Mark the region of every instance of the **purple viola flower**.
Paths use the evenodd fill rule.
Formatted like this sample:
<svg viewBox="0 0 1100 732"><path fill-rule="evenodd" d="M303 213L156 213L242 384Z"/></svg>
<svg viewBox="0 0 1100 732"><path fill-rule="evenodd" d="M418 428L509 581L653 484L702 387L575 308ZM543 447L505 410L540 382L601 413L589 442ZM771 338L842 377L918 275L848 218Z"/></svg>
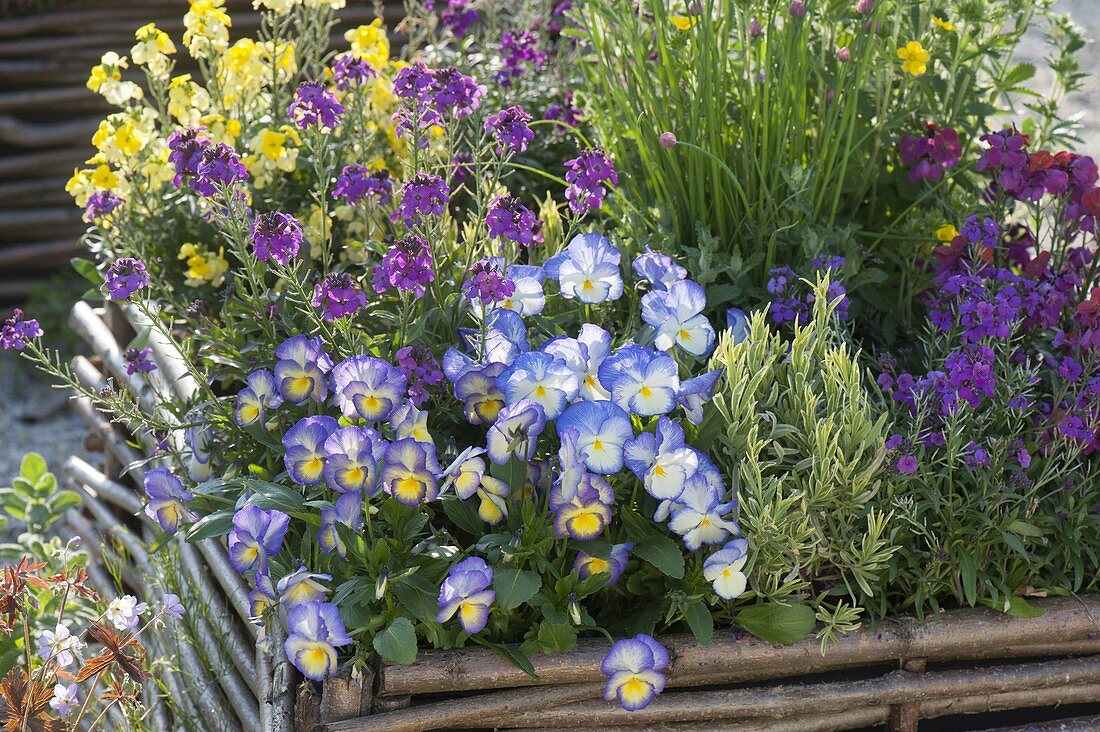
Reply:
<svg viewBox="0 0 1100 732"><path fill-rule="evenodd" d="M233 528L228 538L228 551L231 564L239 572L243 574L255 569L258 574L267 574L268 559L280 551L290 520L289 515L277 510L266 511L255 505L249 505L235 512L232 520Z"/></svg>
<svg viewBox="0 0 1100 732"><path fill-rule="evenodd" d="M607 194L607 185L618 185L618 176L612 160L603 150L590 148L581 151L577 157L564 163L567 169L565 179L569 185L566 194L570 209L578 215L583 215L602 206L603 201Z"/></svg>
<svg viewBox="0 0 1100 732"><path fill-rule="evenodd" d="M645 708L663 691L666 683L665 672L669 664L669 655L666 649L649 635L639 634L633 638L616 641L601 663L601 671L608 679L605 688L605 700L617 700L624 710L632 712Z"/></svg>
<svg viewBox="0 0 1100 732"><path fill-rule="evenodd" d="M385 360L369 356L356 356L348 358L336 365L332 372L336 405L346 417L376 422L389 418L401 403L404 397L407 383L404 374Z"/></svg>
<svg viewBox="0 0 1100 732"><path fill-rule="evenodd" d="M349 317L367 305L366 296L349 273L335 273L327 276L320 282L315 285L311 302L312 306L322 308L322 318L326 321L331 322L344 317Z"/></svg>
<svg viewBox="0 0 1100 732"><path fill-rule="evenodd" d="M497 378L497 388L504 393L507 404L515 404L525 400L536 402L543 408L547 420L557 419L569 403L578 397L579 381L577 375L565 361L549 353L534 351L519 355L509 368Z"/></svg>
<svg viewBox="0 0 1100 732"><path fill-rule="evenodd" d="M24 319L24 314L21 309L15 308L11 317L5 320L0 328L0 346L5 350L12 349L18 351L23 350L29 342L41 336L43 332L37 319Z"/></svg>
<svg viewBox="0 0 1100 732"><path fill-rule="evenodd" d="M496 386L496 380L506 367L504 363L491 363L483 367L475 367L462 373L454 382L454 393L456 398L463 402L463 413L470 424L477 425L491 423L495 421L504 404L504 395Z"/></svg>
<svg viewBox="0 0 1100 732"><path fill-rule="evenodd" d="M495 600L495 592L490 588L493 581L493 569L480 557L470 557L451 567L448 576L442 583L437 603L440 608L436 621L444 624L457 614L460 626L468 635L473 635L484 629L488 621L489 609Z"/></svg>
<svg viewBox="0 0 1100 732"><path fill-rule="evenodd" d="M449 200L448 188L441 176L427 173L417 173L404 183L397 209L391 216L392 221L403 220L408 227L420 222L421 216L440 216L444 213Z"/></svg>
<svg viewBox="0 0 1100 732"><path fill-rule="evenodd" d="M187 503L193 499L193 494L185 488L181 480L165 468L153 468L145 472L143 483L145 493L149 500L145 508L146 515L157 521L163 531L170 534L175 534L183 522L195 519L187 507Z"/></svg>
<svg viewBox="0 0 1100 732"><path fill-rule="evenodd" d="M372 171L365 166L357 165L349 165L344 167L341 173L336 180L336 184L332 192L333 199L341 200L350 205L356 205L368 197L372 198L380 206L388 205L392 199L393 182L388 169Z"/></svg>
<svg viewBox="0 0 1100 732"><path fill-rule="evenodd" d="M732 307L727 309L726 314L726 326L734 343L738 344L746 340L750 333L750 323L749 318L745 311L739 308Z"/></svg>
<svg viewBox="0 0 1100 732"><path fill-rule="evenodd" d="M307 678L317 681L322 681L335 672L338 664L338 653L336 649L353 643L345 628L336 604L312 601L303 603L291 608L287 616L288 635L284 643L284 650L291 663Z"/></svg>
<svg viewBox="0 0 1100 732"><path fill-rule="evenodd" d="M262 573L257 573L253 578L253 586L248 595L250 620L256 624L262 624L262 617L267 609L275 605L277 601L274 586L269 575Z"/></svg>
<svg viewBox="0 0 1100 732"><path fill-rule="evenodd" d="M623 453L625 441L634 437L630 416L619 406L607 400L593 402L579 401L569 406L557 419L556 427L559 435L570 429L577 431L576 442L577 450L584 455L585 468L595 473L605 475L617 473L623 467Z"/></svg>
<svg viewBox="0 0 1100 732"><path fill-rule="evenodd" d="M438 362L430 350L422 346L405 346L397 351L395 355L396 366L405 374L408 387L407 394L410 402L419 408L428 398L431 390L443 382L444 374Z"/></svg>
<svg viewBox="0 0 1100 732"><path fill-rule="evenodd" d="M338 423L334 418L324 415L302 418L286 432L282 439L284 450L284 464L291 479L296 483L303 486L316 486L324 482L325 455L325 442L338 428Z"/></svg>
<svg viewBox="0 0 1100 732"><path fill-rule="evenodd" d="M337 492L346 493L351 492L362 493L368 496L373 495L377 490L377 464L384 456L388 444L377 431L371 428L349 426L338 429L327 438L324 444L324 472L326 484Z"/></svg>
<svg viewBox="0 0 1100 732"><path fill-rule="evenodd" d="M102 290L112 300L129 300L133 293L148 286L150 281L144 264L140 260L133 258L119 258L112 263L105 276L105 280Z"/></svg>
<svg viewBox="0 0 1100 732"><path fill-rule="evenodd" d="M711 582L715 593L724 600L732 600L743 594L747 586L747 577L742 571L748 559L748 543L746 539L741 538L729 541L719 550L709 556L704 563L704 578Z"/></svg>
<svg viewBox="0 0 1100 732"><path fill-rule="evenodd" d="M175 170L174 185L178 187L197 173L205 151L211 144L210 140L206 137L204 128L185 128L173 131L169 136L167 143L169 151L168 162L173 165Z"/></svg>
<svg viewBox="0 0 1100 732"><path fill-rule="evenodd" d="M145 373L153 371L157 369L157 365L152 358L152 347L147 347L142 349L132 348L126 350L123 355L124 362L126 363L126 371L127 375L133 375L139 373Z"/></svg>
<svg viewBox="0 0 1100 732"><path fill-rule="evenodd" d="M687 276L687 270L675 262L670 256L654 251L647 246L644 253L635 258L632 266L635 273L648 282L654 291L665 291L676 282L685 280Z"/></svg>
<svg viewBox="0 0 1100 732"><path fill-rule="evenodd" d="M544 265L545 276L558 281L562 296L568 299L576 299L585 304L597 304L618 299L623 293L623 283L620 270L621 252L604 236L597 231L573 237L565 250L550 258Z"/></svg>
<svg viewBox="0 0 1100 732"><path fill-rule="evenodd" d="M491 199L486 217L490 237L504 238L526 247L541 243L543 239L541 233L542 223L534 212L522 204L518 198L502 194Z"/></svg>
<svg viewBox="0 0 1100 732"><path fill-rule="evenodd" d="M330 130L335 129L339 124L341 115L345 112L345 108L337 99L333 93L320 84L305 82L300 85L295 92L294 98L288 108L288 116L299 128L304 129L317 126Z"/></svg>
<svg viewBox="0 0 1100 732"><path fill-rule="evenodd" d="M511 296L515 291L515 284L504 275L490 258L486 258L474 263L469 269L467 278L463 284L463 291L467 298L484 306L502 302Z"/></svg>
<svg viewBox="0 0 1100 732"><path fill-rule="evenodd" d="M281 406L283 402L276 380L270 371L262 369L253 372L247 377L246 385L237 395L236 407L234 413L234 420L240 426L244 427L258 423L262 424L265 420L268 412Z"/></svg>
<svg viewBox="0 0 1100 732"><path fill-rule="evenodd" d="M379 294L394 288L411 293L418 298L423 296L426 286L435 280L433 259L428 243L416 235L397 240L373 271L373 287Z"/></svg>
<svg viewBox="0 0 1100 732"><path fill-rule="evenodd" d="M332 581L332 576L328 574L312 573L303 566L279 580L275 588L280 604L287 609L306 602L323 602L327 595L328 590L320 581Z"/></svg>
<svg viewBox="0 0 1100 732"><path fill-rule="evenodd" d="M215 195L220 187L229 187L236 183L248 180L249 176L247 169L233 148L223 143L208 146L202 153L197 170L190 180L191 187L204 198Z"/></svg>
<svg viewBox="0 0 1100 732"><path fill-rule="evenodd" d="M560 538L568 537L580 542L591 541L602 535L612 519L611 506L614 501L614 492L610 485L600 476L585 472L582 467L575 481L568 482L563 479L558 481L552 486L549 497L549 506L554 515L554 534Z"/></svg>
<svg viewBox="0 0 1100 732"><path fill-rule="evenodd" d="M349 492L340 496L332 507L321 509L321 515L322 525L318 532L318 546L325 552L335 552L340 556L346 556L346 547L339 535L336 525L341 524L347 527L354 533L359 533L362 519L362 498L358 492Z"/></svg>
<svg viewBox="0 0 1100 732"><path fill-rule="evenodd" d="M276 211L262 214L255 219L250 228L250 236L254 254L259 261L273 260L284 266L297 255L303 240L303 228L300 222L291 215Z"/></svg>
<svg viewBox="0 0 1100 732"><path fill-rule="evenodd" d="M544 409L538 402L523 400L501 408L496 419L489 429L487 437L487 449L490 460L499 465L505 464L513 455L521 461L530 461L534 454L538 437L545 426L546 416Z"/></svg>
<svg viewBox="0 0 1100 732"><path fill-rule="evenodd" d="M86 202L83 216L83 220L87 223L97 222L105 218L117 209L124 201L118 196L109 192L95 192L89 196Z"/></svg>
<svg viewBox="0 0 1100 732"><path fill-rule="evenodd" d="M605 574L609 575L606 586L614 585L625 570L629 557L629 551L634 547L632 542L613 545L609 558L605 559L593 556L583 552L579 552L575 560L573 567L578 573L580 579L584 580L591 576L599 574Z"/></svg>
<svg viewBox="0 0 1100 732"><path fill-rule="evenodd" d="M534 139L534 132L529 125L533 118L519 106L513 106L504 109L488 117L484 125L485 131L493 136L497 155L521 153L526 151L530 142Z"/></svg>
<svg viewBox="0 0 1100 732"><path fill-rule="evenodd" d="M380 482L385 492L404 505L414 506L434 500L438 497L438 485L436 476L440 471L433 444L429 442L422 442L411 437L395 440L387 449L380 473Z"/></svg>
<svg viewBox="0 0 1100 732"><path fill-rule="evenodd" d="M366 61L351 53L345 53L337 56L332 64L333 82L338 90L345 91L353 85L361 84L374 78L377 74L373 67Z"/></svg>
<svg viewBox="0 0 1100 732"><path fill-rule="evenodd" d="M719 368L682 382L676 397L677 402L683 409L689 422L696 425L701 425L703 421L703 406L712 399L724 370Z"/></svg>
<svg viewBox="0 0 1100 732"><path fill-rule="evenodd" d="M280 394L284 400L292 404L301 404L310 399L316 402L323 402L328 396L328 380L326 376L333 366L332 361L323 350L323 345L320 339L311 339L304 335L298 335L285 340L274 352L277 359L274 375Z"/></svg>

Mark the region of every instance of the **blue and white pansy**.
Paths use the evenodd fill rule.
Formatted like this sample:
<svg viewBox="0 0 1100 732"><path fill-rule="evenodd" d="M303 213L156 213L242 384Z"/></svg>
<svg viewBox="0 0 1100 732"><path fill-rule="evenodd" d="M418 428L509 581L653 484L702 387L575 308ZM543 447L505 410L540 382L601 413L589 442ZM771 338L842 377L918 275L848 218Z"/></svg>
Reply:
<svg viewBox="0 0 1100 732"><path fill-rule="evenodd" d="M622 296L624 286L620 269L621 254L603 234L593 232L574 237L564 251L550 258L544 265L545 276L558 281L562 296L568 299L576 299L585 304L597 304L615 300Z"/></svg>
<svg viewBox="0 0 1100 732"><path fill-rule="evenodd" d="M695 551L703 545L714 545L723 543L728 537L739 532L738 526L728 518L732 513L735 502L722 502L718 492L704 481L690 482L671 507L669 525L670 530L682 537L685 547L691 551Z"/></svg>
<svg viewBox="0 0 1100 732"><path fill-rule="evenodd" d="M666 685L665 673L670 661L668 650L649 635L639 634L633 638L618 640L612 647L601 663L601 672L608 677L605 687L605 700L617 700L625 711L636 711L647 707Z"/></svg>
<svg viewBox="0 0 1100 732"><path fill-rule="evenodd" d="M523 400L530 400L542 406L546 419L552 420L558 417L570 401L576 398L579 388L577 376L564 361L550 354L536 351L523 354L517 358L510 368L501 374L496 381L497 388L504 394L506 403L510 405Z"/></svg>
<svg viewBox="0 0 1100 732"><path fill-rule="evenodd" d="M747 586L747 578L743 571L748 558L747 551L747 539L739 538L727 542L722 548L711 555L704 562L703 570L705 579L712 583L715 594L726 600L732 600L743 594Z"/></svg>
<svg viewBox="0 0 1100 732"><path fill-rule="evenodd" d="M656 330L654 345L662 351L668 351L677 346L688 353L697 356L704 356L713 348L715 333L708 319L702 313L706 306L705 292L699 284L689 280L681 280L671 284L667 290L650 292L642 297L642 319Z"/></svg>
<svg viewBox="0 0 1100 732"><path fill-rule="evenodd" d="M646 491L661 502L675 500L682 492L688 481L699 469L701 454L686 444L683 429L671 418L661 417L658 421L655 433L644 432L624 444L624 456L627 467L642 481Z"/></svg>
<svg viewBox="0 0 1100 732"><path fill-rule="evenodd" d="M649 283L654 291L664 291L676 282L683 280L687 277L687 270L675 262L670 256L654 251L647 246L645 252L636 257L632 266L635 273Z"/></svg>
<svg viewBox="0 0 1100 732"><path fill-rule="evenodd" d="M326 457L325 445L327 440L338 428L337 420L329 416L322 415L302 418L284 435L282 442L284 449L284 463L288 473L294 482L303 486L315 486L323 483Z"/></svg>
<svg viewBox="0 0 1100 732"><path fill-rule="evenodd" d="M402 402L406 391L406 376L383 359L367 356L356 356L342 361L333 368L332 373L336 394L335 399L336 405L346 417L374 422L387 419Z"/></svg>
<svg viewBox="0 0 1100 732"><path fill-rule="evenodd" d="M586 468L594 473L606 475L618 472L623 466L623 452L626 441L634 436L629 415L617 405L609 401L591 402L582 401L572 405L556 420L559 433L567 429L577 430L577 449L584 453Z"/></svg>
<svg viewBox="0 0 1100 732"><path fill-rule="evenodd" d="M654 416L671 413L676 403L676 396L680 389L679 369L675 361L667 355L639 345L629 345L621 348L603 361L598 370L599 381L610 393L611 399L624 410L639 416Z"/></svg>

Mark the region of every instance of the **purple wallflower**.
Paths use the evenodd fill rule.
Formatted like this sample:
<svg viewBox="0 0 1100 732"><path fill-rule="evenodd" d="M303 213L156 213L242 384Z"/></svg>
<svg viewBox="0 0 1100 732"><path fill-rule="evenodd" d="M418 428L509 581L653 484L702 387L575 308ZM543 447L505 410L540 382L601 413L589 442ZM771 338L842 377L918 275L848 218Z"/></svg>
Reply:
<svg viewBox="0 0 1100 732"><path fill-rule="evenodd" d="M515 284L504 275L494 264L490 259L483 259L470 266L467 278L463 284L463 290L466 297L472 301L479 302L483 305L488 305L502 302L515 292Z"/></svg>
<svg viewBox="0 0 1100 732"><path fill-rule="evenodd" d="M126 364L126 371L127 375L133 375L137 373L146 373L156 370L157 366L151 357L152 353L152 347L147 347L142 349L132 348L126 350L122 356Z"/></svg>
<svg viewBox="0 0 1100 732"><path fill-rule="evenodd" d="M284 450L284 464L291 479L297 484L308 487L319 485L324 482L325 454L325 441L339 428L336 419L325 415L302 418L286 432L282 439Z"/></svg>
<svg viewBox="0 0 1100 732"><path fill-rule="evenodd" d="M911 455L905 455L898 459L896 467L899 472L909 474L913 474L917 472L918 464L916 457Z"/></svg>
<svg viewBox="0 0 1100 732"><path fill-rule="evenodd" d="M249 505L233 514L233 529L228 538L228 549L230 562L235 569L242 574L254 569L261 574L266 574L268 559L280 551L290 520L289 515L277 510L266 511L254 505Z"/></svg>
<svg viewBox="0 0 1100 732"><path fill-rule="evenodd" d="M543 242L541 233L542 223L534 212L522 204L518 198L506 195L493 197L489 204L486 219L490 236L505 238L527 247Z"/></svg>
<svg viewBox="0 0 1100 732"><path fill-rule="evenodd" d="M508 30L502 35L499 50L504 66L503 70L496 75L496 81L502 86L507 87L511 85L511 79L519 76L529 69L537 70L541 69L550 55L538 47L538 38L530 30L517 33Z"/></svg>
<svg viewBox="0 0 1100 732"><path fill-rule="evenodd" d="M190 180L191 187L202 196L207 197L213 196L217 191L219 186L227 187L241 181L246 181L249 176L248 171L233 148L223 143L219 143L203 149L197 170Z"/></svg>
<svg viewBox="0 0 1100 732"><path fill-rule="evenodd" d="M518 153L526 151L530 142L534 139L534 134L529 125L533 118L519 106L512 106L498 112L487 119L484 126L485 131L492 134L496 144L496 151L499 156L508 153Z"/></svg>
<svg viewBox="0 0 1100 732"><path fill-rule="evenodd" d="M566 92L562 97L562 101L558 102L553 102L547 106L544 115L544 119L560 121L568 125L575 127L579 125L582 120L582 112L574 103L574 96L573 92Z"/></svg>
<svg viewBox="0 0 1100 732"><path fill-rule="evenodd" d="M204 152L212 144L205 136L205 130L201 128L185 128L173 131L169 136L167 143L169 149L168 162L173 165L176 173L173 182L177 187L197 173Z"/></svg>
<svg viewBox="0 0 1100 732"><path fill-rule="evenodd" d="M322 308L322 316L324 320L331 322L337 319L350 316L367 305L366 296L349 273L335 273L327 276L319 283L315 284L311 305Z"/></svg>
<svg viewBox="0 0 1100 732"><path fill-rule="evenodd" d="M329 130L335 129L339 124L341 115L345 112L345 108L337 99L333 93L320 84L306 82L301 84L297 89L293 100L288 107L288 116L299 128L304 129L315 126L319 126Z"/></svg>
<svg viewBox="0 0 1100 732"><path fill-rule="evenodd" d="M444 376L439 364L430 350L421 346L407 346L398 350L395 356L396 365L405 374L408 386L407 392L410 402L419 407L426 401L432 388L442 383Z"/></svg>
<svg viewBox="0 0 1100 732"><path fill-rule="evenodd" d="M959 141L957 132L951 128L942 128L932 123L926 123L926 133L918 137L905 136L900 140L899 147L902 154L903 164L910 166L909 177L913 183L921 180L938 181L942 178L946 169L956 165L962 152L962 147Z"/></svg>
<svg viewBox="0 0 1100 732"><path fill-rule="evenodd" d="M565 178L569 185L566 194L572 212L582 215L599 208L607 194L607 185L618 185L618 177L611 159L606 153L599 149L585 149L575 158L564 163L567 169Z"/></svg>
<svg viewBox="0 0 1100 732"><path fill-rule="evenodd" d="M133 293L149 285L149 278L145 266L140 260L133 258L119 258L112 263L107 272L102 290L112 301L129 300Z"/></svg>
<svg viewBox="0 0 1100 732"><path fill-rule="evenodd" d="M341 91L345 91L353 84L359 84L375 77L377 73L368 62L350 53L345 53L336 57L332 65L333 79L336 88Z"/></svg>
<svg viewBox="0 0 1100 732"><path fill-rule="evenodd" d="M0 346L5 350L11 349L19 351L24 349L27 343L43 334L43 330L36 319L23 319L23 310L16 308L13 312L12 316L5 320L0 328Z"/></svg>
<svg viewBox="0 0 1100 732"><path fill-rule="evenodd" d="M477 22L479 18L477 11L471 7L468 0L448 0L447 7L440 14L440 19L444 26L449 29L456 38L464 37L470 25Z"/></svg>
<svg viewBox="0 0 1100 732"><path fill-rule="evenodd" d="M254 254L259 261L273 260L282 265L287 265L292 258L296 256L303 241L303 228L300 222L291 215L275 211L262 214L255 219L250 228L250 236Z"/></svg>
<svg viewBox="0 0 1100 732"><path fill-rule="evenodd" d="M357 165L349 165L344 167L341 173L337 178L332 194L333 198L344 201L350 205L356 205L369 196L375 200L379 205L388 205L392 199L393 182L387 169L383 169L373 172L365 166Z"/></svg>
<svg viewBox="0 0 1100 732"><path fill-rule="evenodd" d="M437 113L444 116L460 119L470 115L478 108L481 98L485 93L487 87L477 84L475 80L452 67L438 69L434 74L434 92L432 101Z"/></svg>
<svg viewBox="0 0 1100 732"><path fill-rule="evenodd" d="M490 607L495 600L495 592L490 589L493 581L493 570L482 558L470 557L451 567L448 576L442 583L437 603L440 608L436 622L444 623L457 614L459 623L463 630L470 635L480 632L487 624Z"/></svg>
<svg viewBox="0 0 1100 732"><path fill-rule="evenodd" d="M118 208L124 202L121 198L114 194L109 192L96 192L89 196L85 205L85 210L83 216L83 220L88 223L98 221L106 217Z"/></svg>
<svg viewBox="0 0 1100 732"><path fill-rule="evenodd" d="M669 655L666 649L649 635L639 634L633 638L620 640L615 643L601 663L601 671L608 679L605 688L605 700L617 700L625 711L636 711L646 707L663 691L666 682L665 671L669 664Z"/></svg>
<svg viewBox="0 0 1100 732"><path fill-rule="evenodd" d="M422 215L441 216L450 200L446 183L440 176L426 173L417 173L404 184L397 210L391 216L392 221L403 220L408 227L418 223Z"/></svg>
<svg viewBox="0 0 1100 732"><path fill-rule="evenodd" d="M182 481L165 468L154 468L146 471L143 482L145 493L149 500L144 512L151 518L157 521L162 530L170 534L176 534L182 521L193 520L193 516L187 509L186 504L193 499L193 494L184 487Z"/></svg>
<svg viewBox="0 0 1100 732"><path fill-rule="evenodd" d="M287 616L288 635L284 643L284 650L289 660L305 677L319 682L336 671L338 660L336 648L354 643L345 628L335 604L312 601L299 604L291 608Z"/></svg>
<svg viewBox="0 0 1100 732"><path fill-rule="evenodd" d="M376 292L383 293L392 288L413 293L416 298L424 295L426 285L434 281L433 261L430 249L424 240L416 236L410 236L396 241L373 271L373 286Z"/></svg>

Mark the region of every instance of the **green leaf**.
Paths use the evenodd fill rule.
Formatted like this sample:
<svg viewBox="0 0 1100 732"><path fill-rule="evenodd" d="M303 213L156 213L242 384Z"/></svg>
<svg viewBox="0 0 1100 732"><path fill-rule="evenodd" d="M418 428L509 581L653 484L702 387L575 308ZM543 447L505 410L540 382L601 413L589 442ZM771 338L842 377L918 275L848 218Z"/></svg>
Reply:
<svg viewBox="0 0 1100 732"><path fill-rule="evenodd" d="M475 536L481 536L484 532L484 525L479 516L473 500L465 501L455 498L447 498L442 501L444 511L449 519L461 529Z"/></svg>
<svg viewBox="0 0 1100 732"><path fill-rule="evenodd" d="M577 631L572 625L566 624L544 622L540 625L537 637L541 648L548 653L562 653L571 651L576 647Z"/></svg>
<svg viewBox="0 0 1100 732"><path fill-rule="evenodd" d="M714 630L713 617L707 605L699 598L690 602L684 609L684 616L693 634L700 644L706 646L712 639Z"/></svg>
<svg viewBox="0 0 1100 732"><path fill-rule="evenodd" d="M1015 520L1008 526L1008 530L1017 534L1030 537L1041 537L1045 534L1042 529L1032 524L1019 520Z"/></svg>
<svg viewBox="0 0 1100 732"><path fill-rule="evenodd" d="M224 509L205 516L191 526L187 533L187 539L191 542L197 542L207 538L226 536L232 529L232 523L233 509Z"/></svg>
<svg viewBox="0 0 1100 732"><path fill-rule="evenodd" d="M50 503L51 512L59 514L71 508L81 505L82 501L81 495L73 491L66 490L56 493Z"/></svg>
<svg viewBox="0 0 1100 732"><path fill-rule="evenodd" d="M254 496L250 499L250 503L256 505L265 510L279 510L289 514L294 513L302 513L305 509L305 499L301 493L285 485L250 479L242 479L242 484L254 492Z"/></svg>
<svg viewBox="0 0 1100 732"><path fill-rule="evenodd" d="M653 566L666 575L675 579L683 578L685 568L684 559L679 546L675 541L664 535L655 534L641 538L635 542L633 553Z"/></svg>
<svg viewBox="0 0 1100 732"><path fill-rule="evenodd" d="M438 584L433 582L430 578L418 572L403 578L390 586L394 594L403 608L412 615L422 620L429 621L434 621L438 608L436 600L438 595Z"/></svg>
<svg viewBox="0 0 1100 732"><path fill-rule="evenodd" d="M408 665L415 661L417 653L417 643L416 634L411 622L406 617L398 617L384 630L373 638L372 644L375 650L384 658L397 664Z"/></svg>
<svg viewBox="0 0 1100 732"><path fill-rule="evenodd" d="M763 603L740 609L734 619L735 623L749 633L765 641L778 644L790 644L802 639L812 632L815 624L815 613L809 606L802 604L783 605L776 603Z"/></svg>
<svg viewBox="0 0 1100 732"><path fill-rule="evenodd" d="M496 603L501 609L510 610L518 607L536 594L541 587L542 583L541 578L532 572L520 570L513 567L503 567L495 571L493 586L496 593Z"/></svg>
<svg viewBox="0 0 1100 732"><path fill-rule="evenodd" d="M972 606L976 603L977 597L977 563L974 558L969 552L964 551L959 554L959 560L961 579L965 598L968 604Z"/></svg>
<svg viewBox="0 0 1100 732"><path fill-rule="evenodd" d="M75 257L70 260L72 268L79 274L94 285L99 286L103 281L102 277L96 268L93 262L87 259L79 257Z"/></svg>
<svg viewBox="0 0 1100 732"><path fill-rule="evenodd" d="M27 452L22 459L20 469L20 475L27 480L33 485L42 477L48 473L48 468L45 460L40 454L33 452Z"/></svg>

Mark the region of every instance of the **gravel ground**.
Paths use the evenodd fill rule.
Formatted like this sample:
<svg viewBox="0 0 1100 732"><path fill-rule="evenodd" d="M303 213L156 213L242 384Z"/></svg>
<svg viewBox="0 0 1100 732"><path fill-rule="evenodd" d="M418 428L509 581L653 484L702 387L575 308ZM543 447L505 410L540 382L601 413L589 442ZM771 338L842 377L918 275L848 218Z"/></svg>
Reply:
<svg viewBox="0 0 1100 732"><path fill-rule="evenodd" d="M42 380L33 377L7 353L0 356L0 485L5 484L17 469L22 454L30 449L42 453L53 468L58 468L68 455L76 454L94 462L99 460L98 456L88 456L83 447L84 426L80 419L65 407L63 397ZM1066 107L1069 115L1079 115L1081 151L1100 158L1100 115L1094 114L1100 107L1100 45L1091 42L1080 54L1082 70L1096 70L1082 91L1067 100ZM1100 0L1060 0L1057 7L1064 12L1069 12L1090 38L1100 38ZM1046 50L1040 33L1026 39L1019 50L1018 59L1041 66ZM1049 82L1049 76L1040 69L1036 85L1041 91Z"/></svg>

